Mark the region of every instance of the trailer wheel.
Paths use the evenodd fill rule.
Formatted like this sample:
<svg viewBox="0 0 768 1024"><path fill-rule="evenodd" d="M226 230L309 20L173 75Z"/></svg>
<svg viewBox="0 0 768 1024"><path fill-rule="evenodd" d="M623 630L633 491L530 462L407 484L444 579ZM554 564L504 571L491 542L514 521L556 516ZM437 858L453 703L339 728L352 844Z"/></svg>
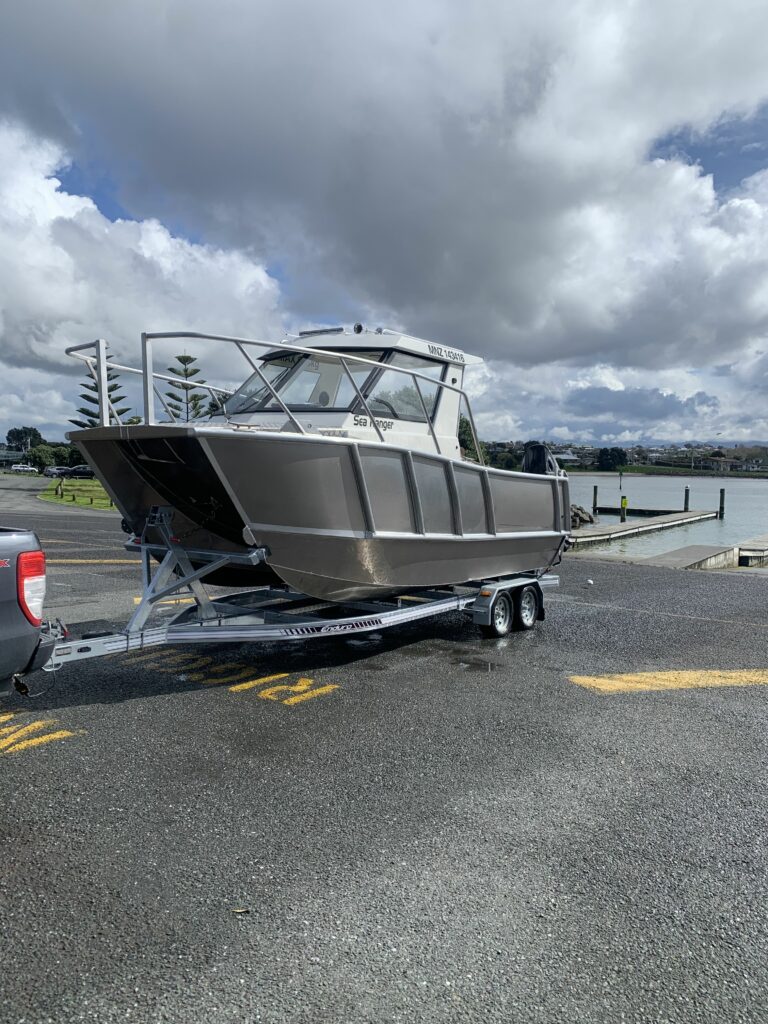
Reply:
<svg viewBox="0 0 768 1024"><path fill-rule="evenodd" d="M514 630L527 631L534 627L540 615L541 603L541 597L538 587L531 585L526 585L518 590L515 596Z"/></svg>
<svg viewBox="0 0 768 1024"><path fill-rule="evenodd" d="M512 602L508 593L502 592L496 597L491 610L491 624L480 627L483 635L492 638L502 637L508 634L512 628L514 613Z"/></svg>

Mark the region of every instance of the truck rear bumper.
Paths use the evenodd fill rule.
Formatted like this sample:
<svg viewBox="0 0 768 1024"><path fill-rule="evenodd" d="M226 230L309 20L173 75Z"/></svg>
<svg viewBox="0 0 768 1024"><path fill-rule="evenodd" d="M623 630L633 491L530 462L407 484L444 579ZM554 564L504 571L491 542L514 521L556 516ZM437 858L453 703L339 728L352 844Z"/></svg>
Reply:
<svg viewBox="0 0 768 1024"><path fill-rule="evenodd" d="M9 677L0 679L0 695L6 694L12 691L14 677L27 675L42 668L50 659L53 653L57 637L47 632L42 632L25 667L20 671Z"/></svg>

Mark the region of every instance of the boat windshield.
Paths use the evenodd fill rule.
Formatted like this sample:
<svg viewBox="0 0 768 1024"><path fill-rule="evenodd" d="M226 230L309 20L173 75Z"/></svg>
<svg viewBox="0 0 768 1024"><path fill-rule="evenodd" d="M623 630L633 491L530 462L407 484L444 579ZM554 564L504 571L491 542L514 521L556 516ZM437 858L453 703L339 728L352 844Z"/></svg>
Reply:
<svg viewBox="0 0 768 1024"><path fill-rule="evenodd" d="M326 411L347 411L356 399L355 389L339 358L345 354L339 351L338 355L279 352L267 356L262 360L259 369L283 402L291 411L321 410ZM254 373L223 405L223 413L230 415L281 411L281 407L258 373ZM378 372L370 366L349 360L346 365L357 386L361 390L372 373ZM384 353L380 350L356 350L353 354L374 361L379 361Z"/></svg>

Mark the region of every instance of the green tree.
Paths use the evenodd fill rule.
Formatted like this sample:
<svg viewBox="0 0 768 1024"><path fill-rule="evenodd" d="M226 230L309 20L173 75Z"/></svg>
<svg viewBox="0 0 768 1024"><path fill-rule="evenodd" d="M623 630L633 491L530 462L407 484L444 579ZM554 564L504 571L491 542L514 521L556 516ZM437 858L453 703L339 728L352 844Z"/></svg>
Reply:
<svg viewBox="0 0 768 1024"><path fill-rule="evenodd" d="M597 469L605 471L615 471L626 465L626 451L621 448L614 447L612 448L601 448L598 453L597 462Z"/></svg>
<svg viewBox="0 0 768 1024"><path fill-rule="evenodd" d="M462 414L459 419L458 438L460 446L464 456L475 461L479 461L478 454L476 450L472 433L470 419ZM486 463L489 461L487 449L484 443L480 441L480 447L483 458Z"/></svg>
<svg viewBox="0 0 768 1024"><path fill-rule="evenodd" d="M34 447L28 452L27 461L41 472L46 467L55 464L54 453L54 449L49 445L44 443Z"/></svg>
<svg viewBox="0 0 768 1024"><path fill-rule="evenodd" d="M199 418L208 414L209 393L195 390L198 386L206 383L204 379L193 380L200 372L199 368L193 365L196 361L196 357L183 354L174 357L178 365L167 367L168 372L174 376L183 380L171 384L172 390L165 393L168 400L168 406L176 419L186 422Z"/></svg>
<svg viewBox="0 0 768 1024"><path fill-rule="evenodd" d="M78 397L87 404L77 409L82 419L70 419L69 422L76 426L84 429L100 425L98 411L99 404L97 383L89 376L82 384L83 390ZM107 387L108 397L115 414L120 418L129 411L130 406L122 405L125 399L117 374L113 369L107 369ZM110 409L110 423L115 419L113 413Z"/></svg>
<svg viewBox="0 0 768 1024"><path fill-rule="evenodd" d="M40 431L34 427L24 426L9 429L6 436L6 440L9 448L23 451L41 444L45 443Z"/></svg>

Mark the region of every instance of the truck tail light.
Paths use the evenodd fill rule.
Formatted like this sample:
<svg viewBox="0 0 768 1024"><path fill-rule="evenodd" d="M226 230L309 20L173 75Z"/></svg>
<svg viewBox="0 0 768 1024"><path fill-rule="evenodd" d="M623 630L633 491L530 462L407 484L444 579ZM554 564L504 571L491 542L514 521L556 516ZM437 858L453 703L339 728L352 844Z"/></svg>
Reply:
<svg viewBox="0 0 768 1024"><path fill-rule="evenodd" d="M17 592L19 605L28 620L35 626L40 626L42 622L43 605L46 591L46 567L45 556L42 551L27 551L19 554L17 561Z"/></svg>

